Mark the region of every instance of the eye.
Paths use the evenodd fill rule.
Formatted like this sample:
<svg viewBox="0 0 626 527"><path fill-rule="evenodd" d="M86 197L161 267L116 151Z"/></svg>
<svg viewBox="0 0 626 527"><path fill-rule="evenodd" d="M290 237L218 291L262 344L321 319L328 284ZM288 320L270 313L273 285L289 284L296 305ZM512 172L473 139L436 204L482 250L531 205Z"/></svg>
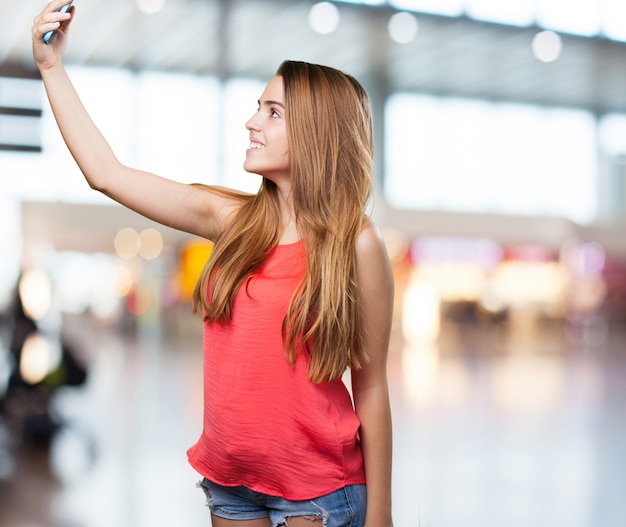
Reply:
<svg viewBox="0 0 626 527"><path fill-rule="evenodd" d="M276 117L274 118L281 117L280 113L274 108L271 108L271 109L270 113L271 117Z"/></svg>

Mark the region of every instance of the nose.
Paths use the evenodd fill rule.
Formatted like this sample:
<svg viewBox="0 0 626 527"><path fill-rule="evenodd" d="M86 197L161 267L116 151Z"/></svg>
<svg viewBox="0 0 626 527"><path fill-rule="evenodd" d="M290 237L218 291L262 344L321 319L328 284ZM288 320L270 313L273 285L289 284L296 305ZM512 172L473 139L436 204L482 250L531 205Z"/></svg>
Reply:
<svg viewBox="0 0 626 527"><path fill-rule="evenodd" d="M248 131L253 131L251 130L258 131L260 129L258 121L256 118L258 114L258 112L257 112L246 122L245 126Z"/></svg>

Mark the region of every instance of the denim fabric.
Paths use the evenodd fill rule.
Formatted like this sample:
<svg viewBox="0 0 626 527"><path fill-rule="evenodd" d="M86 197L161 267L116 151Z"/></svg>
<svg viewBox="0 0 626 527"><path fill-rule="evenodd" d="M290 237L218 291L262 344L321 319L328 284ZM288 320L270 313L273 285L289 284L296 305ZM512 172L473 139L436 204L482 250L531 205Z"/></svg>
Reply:
<svg viewBox="0 0 626 527"><path fill-rule="evenodd" d="M306 516L311 518L322 517L322 527L360 527L364 526L367 499L365 485L350 485L329 494L311 500L293 501L256 492L243 487L227 487L219 485L204 478L199 484L206 496L208 506L213 514L220 517L233 520L248 520L269 517L273 527L284 527L288 525L288 518Z"/></svg>

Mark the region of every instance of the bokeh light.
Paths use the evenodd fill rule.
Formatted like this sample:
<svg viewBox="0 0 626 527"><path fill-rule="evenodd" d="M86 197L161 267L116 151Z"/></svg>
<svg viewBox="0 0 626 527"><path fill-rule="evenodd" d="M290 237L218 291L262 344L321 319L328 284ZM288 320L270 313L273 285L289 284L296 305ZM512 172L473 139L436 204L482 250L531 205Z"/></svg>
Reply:
<svg viewBox="0 0 626 527"><path fill-rule="evenodd" d="M126 304L129 312L136 316L140 316L146 314L152 305L152 295L149 288L141 284L135 284L134 288L129 293L126 298Z"/></svg>
<svg viewBox="0 0 626 527"><path fill-rule="evenodd" d="M312 29L318 33L323 34L331 33L337 29L340 21L340 15L336 6L329 2L320 2L314 5L313 5L309 13L309 22Z"/></svg>
<svg viewBox="0 0 626 527"><path fill-rule="evenodd" d="M162 10L165 4L166 0L136 0L136 4L138 9L144 13L149 14L154 14Z"/></svg>
<svg viewBox="0 0 626 527"><path fill-rule="evenodd" d="M48 276L43 272L37 269L28 269L22 276L19 282L18 288L20 297L24 311L29 317L35 320L43 318L49 312L51 301L51 285Z"/></svg>
<svg viewBox="0 0 626 527"><path fill-rule="evenodd" d="M440 330L440 297L436 287L430 283L418 280L412 280L404 293L402 317L402 329L404 337L410 345L415 346L431 345L436 341Z"/></svg>
<svg viewBox="0 0 626 527"><path fill-rule="evenodd" d="M120 230L116 235L114 241L114 245L116 253L119 257L126 260L130 260L136 257L139 252L140 243L139 234L133 228L126 228Z"/></svg>
<svg viewBox="0 0 626 527"><path fill-rule="evenodd" d="M25 341L21 351L19 367L20 374L24 381L30 384L36 384L40 382L53 370L58 366L60 359L60 355L59 350L52 346L49 340L39 334L36 333L29 336Z"/></svg>
<svg viewBox="0 0 626 527"><path fill-rule="evenodd" d="M149 228L142 231L139 235L139 254L144 258L148 260L156 259L161 253L163 249L163 239L159 231L153 228Z"/></svg>
<svg viewBox="0 0 626 527"><path fill-rule="evenodd" d="M134 282L133 276L130 270L124 266L120 265L115 268L115 294L119 297L124 297L128 295L133 288Z"/></svg>
<svg viewBox="0 0 626 527"><path fill-rule="evenodd" d="M418 31L418 22L415 16L407 12L400 12L391 16L388 23L388 32L391 39L398 43L403 44L411 42L416 38Z"/></svg>
<svg viewBox="0 0 626 527"><path fill-rule="evenodd" d="M532 42L532 49L535 57L542 62L549 63L558 59L562 50L562 43L561 38L556 32L546 30L548 31L542 31L536 34Z"/></svg>

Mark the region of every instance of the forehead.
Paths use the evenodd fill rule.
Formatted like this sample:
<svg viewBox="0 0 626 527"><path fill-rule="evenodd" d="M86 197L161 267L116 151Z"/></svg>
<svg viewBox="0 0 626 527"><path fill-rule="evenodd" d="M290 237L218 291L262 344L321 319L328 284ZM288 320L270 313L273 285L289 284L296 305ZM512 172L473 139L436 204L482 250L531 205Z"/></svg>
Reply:
<svg viewBox="0 0 626 527"><path fill-rule="evenodd" d="M279 102L284 103L283 98L283 81L281 76L275 76L270 80L266 86L264 91L261 97L261 101L270 100Z"/></svg>

